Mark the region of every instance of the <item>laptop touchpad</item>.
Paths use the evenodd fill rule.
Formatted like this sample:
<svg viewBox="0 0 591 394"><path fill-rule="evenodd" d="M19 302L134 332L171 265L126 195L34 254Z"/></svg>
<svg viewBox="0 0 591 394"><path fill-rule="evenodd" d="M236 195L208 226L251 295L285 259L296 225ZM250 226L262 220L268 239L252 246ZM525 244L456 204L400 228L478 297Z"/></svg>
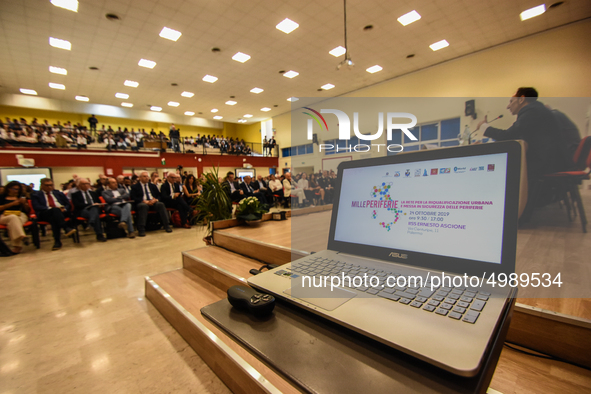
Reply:
<svg viewBox="0 0 591 394"><path fill-rule="evenodd" d="M353 292L338 288L334 288L332 291L328 288L321 287L323 288L305 288L307 289L297 288L292 293L292 288L285 290L284 293L298 299L326 310L331 311L342 305L350 299L357 295Z"/></svg>

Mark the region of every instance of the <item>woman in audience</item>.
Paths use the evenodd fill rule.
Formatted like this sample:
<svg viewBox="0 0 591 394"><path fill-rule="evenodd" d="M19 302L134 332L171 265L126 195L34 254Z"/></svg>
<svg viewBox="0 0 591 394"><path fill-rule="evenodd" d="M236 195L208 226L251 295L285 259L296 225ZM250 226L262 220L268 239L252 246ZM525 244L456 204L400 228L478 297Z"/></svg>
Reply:
<svg viewBox="0 0 591 394"><path fill-rule="evenodd" d="M3 192L0 196L0 224L7 226L8 232L11 239L13 253L20 253L26 236L23 225L28 221L28 216L30 209L26 197L22 196L21 185L18 181L12 181L6 185Z"/></svg>
<svg viewBox="0 0 591 394"><path fill-rule="evenodd" d="M317 183L316 178L316 176L313 172L310 176L309 183L309 188L314 192L314 196L316 193L320 193L320 199L319 203L320 205L324 205L324 200L325 192L323 188Z"/></svg>
<svg viewBox="0 0 591 394"><path fill-rule="evenodd" d="M186 178L183 187L183 196L189 206L194 207L197 203L199 196L201 195L202 187L193 174L189 174Z"/></svg>

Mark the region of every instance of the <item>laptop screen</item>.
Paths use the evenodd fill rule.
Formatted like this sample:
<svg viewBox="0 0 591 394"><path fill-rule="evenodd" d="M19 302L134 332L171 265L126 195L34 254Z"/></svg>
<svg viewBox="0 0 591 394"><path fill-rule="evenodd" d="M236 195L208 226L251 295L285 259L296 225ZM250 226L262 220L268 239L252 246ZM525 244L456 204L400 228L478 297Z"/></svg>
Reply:
<svg viewBox="0 0 591 394"><path fill-rule="evenodd" d="M500 265L503 259L507 209L509 162L509 152L494 152L483 154L483 148L477 148L477 155L470 146L436 151L411 153L392 158L371 159L373 165L351 163L339 168L340 192L337 209L333 216L331 239L340 245L357 245L357 248L344 248L346 252L383 258L383 255L372 251L400 252L396 256L407 256L405 263L417 262L417 256L431 256L444 257L447 263L455 261L474 262ZM517 186L513 180L510 207L510 221L516 228ZM437 259L431 260L428 266L438 269L450 269L448 263L438 267ZM512 170L520 172L518 166ZM389 159L390 163L380 164ZM516 239L515 228L512 233Z"/></svg>

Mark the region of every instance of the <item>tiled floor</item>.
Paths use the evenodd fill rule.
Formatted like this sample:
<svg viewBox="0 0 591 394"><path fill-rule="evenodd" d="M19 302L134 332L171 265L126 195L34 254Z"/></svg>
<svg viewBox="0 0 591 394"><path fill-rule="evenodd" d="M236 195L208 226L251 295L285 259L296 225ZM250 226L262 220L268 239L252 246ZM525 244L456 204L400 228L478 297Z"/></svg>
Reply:
<svg viewBox="0 0 591 394"><path fill-rule="evenodd" d="M65 240L63 250L51 252L51 237L44 237L40 251L29 245L21 255L0 259L0 394L33 393L228 393L228 389L144 297L144 277L179 268L181 264L181 251L203 246L201 229L176 229L171 235L161 231L149 233L145 238L111 240L106 243L97 243L92 234L83 235L81 244L76 245L70 240Z"/></svg>

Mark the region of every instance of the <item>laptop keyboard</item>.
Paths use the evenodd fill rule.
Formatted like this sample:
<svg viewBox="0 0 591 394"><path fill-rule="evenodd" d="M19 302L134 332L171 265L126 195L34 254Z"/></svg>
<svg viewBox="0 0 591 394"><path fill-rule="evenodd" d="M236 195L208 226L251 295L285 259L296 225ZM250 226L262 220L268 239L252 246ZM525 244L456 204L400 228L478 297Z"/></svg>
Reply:
<svg viewBox="0 0 591 394"><path fill-rule="evenodd" d="M332 276L344 274L352 277L365 275L379 277L379 284L375 288L362 286L356 287L346 281L344 288L350 288L423 310L427 312L472 324L476 322L491 295L490 293L459 287L432 287L430 282L423 282L424 287L414 286L400 287L402 286L388 287L386 280L389 276L396 278L402 274L394 272L356 265L346 262L327 259L320 257L312 257L305 261L292 264L293 274L311 276ZM281 270L274 272L278 275L284 275L288 271Z"/></svg>

